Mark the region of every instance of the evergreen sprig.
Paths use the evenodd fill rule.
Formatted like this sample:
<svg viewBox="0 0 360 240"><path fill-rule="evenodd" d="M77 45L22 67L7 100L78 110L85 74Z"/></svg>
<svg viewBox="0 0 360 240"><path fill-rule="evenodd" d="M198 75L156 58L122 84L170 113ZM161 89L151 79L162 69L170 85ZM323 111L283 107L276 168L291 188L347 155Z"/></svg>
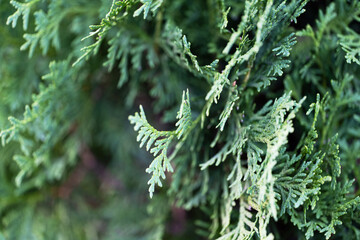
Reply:
<svg viewBox="0 0 360 240"><path fill-rule="evenodd" d="M24 2L26 3L21 3L17 1L12 0L11 2L10 0L10 4L13 5L16 10L12 15L8 17L6 24L11 24L13 28L17 25L17 21L20 16L22 16L23 20L23 29L26 30L27 30L29 23L30 9L31 11L32 6L37 4L39 1L40 0L35 0Z"/></svg>
<svg viewBox="0 0 360 240"><path fill-rule="evenodd" d="M110 9L106 15L101 21L99 25L92 25L88 27L92 30L87 37L83 37L82 41L92 37L96 37L96 41L92 44L81 49L84 52L82 56L77 59L73 64L74 67L78 63L83 59L87 59L91 53L96 54L103 40L106 36L110 29L111 29L119 22L127 17L129 9L136 1L131 0L119 1L113 0Z"/></svg>
<svg viewBox="0 0 360 240"><path fill-rule="evenodd" d="M40 86L41 92L33 97L33 105L25 107L25 111L21 120L14 117L8 117L12 127L0 131L0 135L3 145L7 144L11 141L18 141L21 145L22 154L15 155L14 159L19 166L20 170L15 180L17 185L20 186L24 178L28 177L42 165L48 170L42 175L34 176L37 181L41 181L59 179L65 170L66 165L71 164L74 160L77 154L71 148L66 149L63 157L59 157L58 161L54 161L58 156L51 154L52 150L59 141L64 137L76 118L79 107L76 103L79 99L79 95L75 94L79 86L72 78L68 62L52 62L50 65L51 72L43 77L44 81L48 84ZM68 100L72 102L72 105L67 104ZM64 157L66 161L61 161ZM35 182L31 184L40 184Z"/></svg>
<svg viewBox="0 0 360 240"><path fill-rule="evenodd" d="M137 9L134 13L133 16L135 17L139 16L143 11L144 14L144 19L146 19L150 11L155 14L157 11L161 6L164 0L140 0L140 1L142 4L142 6Z"/></svg>
<svg viewBox="0 0 360 240"><path fill-rule="evenodd" d="M173 170L168 157L168 150L175 136L179 139L185 139L191 128L192 123L189 93L184 91L181 105L177 115L178 122L174 125L178 128L174 131L158 131L148 123L143 107L140 104L140 115L137 111L134 116L129 116L129 120L131 124L134 124L134 130L138 132L137 141L140 142L140 147L144 146L146 142L146 150L153 154L155 158L145 172L152 174L152 176L148 183L150 185L149 189L150 197L152 198L155 188L155 184L162 188L162 184L160 178L165 179L165 172L167 171L172 172Z"/></svg>

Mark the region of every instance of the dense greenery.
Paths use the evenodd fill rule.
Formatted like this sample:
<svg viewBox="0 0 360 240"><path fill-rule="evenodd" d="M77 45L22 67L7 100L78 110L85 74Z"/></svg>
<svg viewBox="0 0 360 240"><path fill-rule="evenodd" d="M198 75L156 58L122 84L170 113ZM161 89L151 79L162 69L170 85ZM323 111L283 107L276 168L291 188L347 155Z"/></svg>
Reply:
<svg viewBox="0 0 360 240"><path fill-rule="evenodd" d="M0 125L2 145L0 152L0 239L77 239L127 240L134 239L216 239L220 240L263 239L360 239L360 2L356 0L314 1L302 0L94 0L0 0Z"/></svg>

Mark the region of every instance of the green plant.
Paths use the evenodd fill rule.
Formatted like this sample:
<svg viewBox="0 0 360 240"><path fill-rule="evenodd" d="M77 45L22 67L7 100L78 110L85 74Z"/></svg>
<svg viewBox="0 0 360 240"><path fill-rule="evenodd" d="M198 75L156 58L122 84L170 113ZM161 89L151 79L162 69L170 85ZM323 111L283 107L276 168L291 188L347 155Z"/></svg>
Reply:
<svg viewBox="0 0 360 240"><path fill-rule="evenodd" d="M360 239L359 157L360 153L360 3L356 0L317 1L299 0L214 0L200 1L178 0L107 0L97 1L69 0L28 0L22 1L0 1L0 17L5 24L0 25L0 69L1 79L0 124L2 144L0 151L0 187L1 239L232 239ZM139 143L146 151L138 150L135 133Z"/></svg>

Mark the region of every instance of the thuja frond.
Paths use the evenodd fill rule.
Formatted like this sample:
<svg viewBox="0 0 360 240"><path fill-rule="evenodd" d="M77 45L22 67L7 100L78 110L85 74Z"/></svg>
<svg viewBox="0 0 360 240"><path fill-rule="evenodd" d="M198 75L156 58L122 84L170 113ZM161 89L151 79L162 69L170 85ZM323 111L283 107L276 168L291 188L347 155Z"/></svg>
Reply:
<svg viewBox="0 0 360 240"><path fill-rule="evenodd" d="M26 1L25 3L21 3L17 1L13 0L11 0L10 3L17 9L12 15L8 17L6 24L11 24L13 28L17 25L17 21L20 16L22 16L23 20L23 29L26 30L27 30L29 24L29 20L30 12L32 7L40 1L38 0L34 0Z"/></svg>
<svg viewBox="0 0 360 240"><path fill-rule="evenodd" d="M353 62L359 65L360 65L360 53L359 49L360 45L360 36L357 32L350 28L351 27L346 26L345 29L344 33L338 34L339 40L338 42L346 54L345 56L347 63L349 63ZM353 21L358 23L360 20L360 3L357 1L352 1L351 4L348 9L345 10L346 17L348 21Z"/></svg>
<svg viewBox="0 0 360 240"><path fill-rule="evenodd" d="M217 240L221 240L246 239L251 239L254 234L255 234L256 228L256 221L253 220L253 215L250 210L251 210L251 205L250 205L243 200L240 200L239 205L239 219L237 224L235 228L229 232L218 238Z"/></svg>
<svg viewBox="0 0 360 240"><path fill-rule="evenodd" d="M220 239L247 239L256 233L264 239L271 239L273 236L267 233L266 227L271 216L277 219L277 185L276 181L278 176L274 175L273 171L277 166L277 157L282 155L286 145L288 136L293 130L292 122L304 99L298 103L290 98L291 93L287 93L273 102L269 102L246 122L243 125L237 124L238 128L233 137L228 139L225 145L223 145L220 151L207 161L200 165L202 170L206 169L210 166L215 165L226 164L225 159L230 159L232 170L226 179L231 183L228 187L230 191L226 199L231 202L236 201L240 199L240 213L239 220L235 228L228 233L224 233ZM251 204L257 211L256 217L246 220L246 209L248 208L244 200L247 195ZM224 203L224 221L227 223L233 207ZM247 151L247 164L243 163L241 157L243 151ZM263 149L257 146L259 142L267 144L265 157ZM312 181L310 181L307 184L311 185ZM258 222L257 226L254 222Z"/></svg>
<svg viewBox="0 0 360 240"><path fill-rule="evenodd" d="M277 100L271 105L272 102L268 102L264 107L255 114L252 118L253 124L252 122L251 140L258 142L269 143L279 136L279 130L286 128L291 132L292 126L287 124L291 124L291 120L295 117L294 115L296 111L288 115L286 115L288 111L294 108L297 110L299 106L295 101L290 99L291 93L287 93ZM303 99L301 102L305 101Z"/></svg>
<svg viewBox="0 0 360 240"><path fill-rule="evenodd" d="M211 87L210 91L207 94L205 100L207 101L206 105L207 105L206 110L206 114L208 117L210 109L213 103L217 103L219 99L224 87L226 83L230 85L230 82L223 74L217 73L216 72L213 84Z"/></svg>
<svg viewBox="0 0 360 240"><path fill-rule="evenodd" d="M80 62L83 58L87 59L91 53L96 54L102 42L106 36L110 29L112 29L116 24L120 22L127 17L130 7L137 1L131 0L119 1L113 0L109 11L106 15L101 21L99 25L93 25L89 26L91 31L88 36L82 39L83 40L94 37L96 37L95 43L88 46L82 48L81 51L84 51L84 54L73 63L73 66Z"/></svg>
<svg viewBox="0 0 360 240"><path fill-rule="evenodd" d="M182 30L178 27L172 21L168 21L165 26L164 30L162 34L163 41L162 46L168 55L180 65L186 68L190 71L195 74L202 74L203 72L202 68L200 67L196 57L191 51L190 46L191 48L191 43L187 40L186 35L182 35ZM191 59L191 65L188 60L188 56Z"/></svg>
<svg viewBox="0 0 360 240"><path fill-rule="evenodd" d="M288 57L292 48L296 43L296 40L295 35L296 34L292 33L291 34L282 40L279 45L281 46L275 48L272 50L276 55L277 56Z"/></svg>
<svg viewBox="0 0 360 240"><path fill-rule="evenodd" d="M227 27L228 23L228 15L231 9L229 6L226 10L225 1L223 0L219 0L217 1L220 7L220 11L219 11L221 15L221 21L219 21L219 26L221 31L222 31Z"/></svg>
<svg viewBox="0 0 360 240"><path fill-rule="evenodd" d="M348 64L349 63L353 62L359 65L360 65L360 35L353 31L352 30L349 34L345 35L339 35L339 42L342 48L345 52L346 53L345 57Z"/></svg>
<svg viewBox="0 0 360 240"><path fill-rule="evenodd" d="M167 156L168 148L171 142L174 137L174 132L168 131L159 131L152 127L148 122L146 118L145 113L142 106L140 104L140 114L136 112L134 116L129 116L130 123L135 125L133 130L138 131L137 141L141 142L140 143L140 147L146 144L146 150L153 154L155 158L145 172L152 173L152 176L148 183L150 185L149 189L150 197L154 196L153 195L154 189L156 184L161 187L162 185L160 177L165 179L165 171L174 171Z"/></svg>
<svg viewBox="0 0 360 240"><path fill-rule="evenodd" d="M107 54L108 59L104 64L104 66L107 66L110 72L113 68L118 59L119 63L120 73L121 73L118 85L119 87L124 84L127 80L129 75L128 70L128 65L130 52L131 48L129 48L129 47L131 40L131 35L127 32L123 31L119 31L114 38L109 41L110 46L108 50L108 56Z"/></svg>
<svg viewBox="0 0 360 240"><path fill-rule="evenodd" d="M336 18L335 5L336 4L332 3L327 7L325 14L324 12L320 10L319 15L319 19L315 21L318 29L317 31L314 31L312 27L309 25L307 25L306 29L303 30L296 34L299 36L307 36L311 38L314 42L316 47L320 47L321 41L325 32L328 28L328 25Z"/></svg>
<svg viewBox="0 0 360 240"><path fill-rule="evenodd" d="M283 74L283 69L289 67L290 61L291 60L283 59L284 57L288 57L293 46L296 42L295 35L296 34L292 33L280 42L280 46L275 48L272 50L278 58L275 61L271 66L267 75L270 76L277 76L275 75L282 76Z"/></svg>
<svg viewBox="0 0 360 240"><path fill-rule="evenodd" d="M345 182L336 184L335 190L331 190L330 186L325 186L321 189L327 193L324 193L319 196L317 204L310 209L304 209L304 218L302 226L306 231L305 235L307 240L314 236L314 232L317 231L324 234L326 239L329 239L332 235L336 233L335 226L342 224L341 216L345 215L349 211L351 211L357 207L360 203L360 197L348 197L353 181L348 180ZM297 216L296 214L293 214L295 221L295 218L301 219L301 216ZM317 220L305 221L305 219L314 219L316 215Z"/></svg>
<svg viewBox="0 0 360 240"><path fill-rule="evenodd" d="M310 159L303 161L297 171L297 166L301 161L301 156L293 155L291 158L285 155L279 159L279 163L275 166L274 171L280 170L280 172L276 174L275 191L281 195L282 203L281 202L280 217L287 212L291 214L292 209L296 209L303 205L305 201L309 200L311 196L316 196L320 192L321 186L325 181L319 181L318 176L322 172L320 168L323 161L324 156L318 153ZM327 178L323 180L329 180Z"/></svg>
<svg viewBox="0 0 360 240"><path fill-rule="evenodd" d="M232 143L229 142L217 153L207 161L206 162L201 164L200 166L202 170L203 170L212 165L218 166L221 162L225 161L226 157L229 155L231 146L232 146Z"/></svg>
<svg viewBox="0 0 360 240"><path fill-rule="evenodd" d="M314 149L315 142L318 137L318 134L315 127L318 117L319 112L321 107L320 99L320 95L318 94L316 98L316 102L311 104L309 109L306 114L309 115L314 109L314 118L312 123L311 128L306 137L304 141L304 144L301 150L301 154L304 156L306 156L313 153Z"/></svg>
<svg viewBox="0 0 360 240"><path fill-rule="evenodd" d="M144 19L146 19L150 11L155 15L155 14L157 11L161 6L164 0L140 0L140 1L142 4L142 6L137 9L134 13L133 16L135 17L139 16L143 11L144 14Z"/></svg>
<svg viewBox="0 0 360 240"><path fill-rule="evenodd" d="M76 156L72 148L69 148L60 155L52 155L50 154L55 146L66 134L78 115L79 111L79 107L80 97L77 93L79 87L79 83L73 79L71 75L76 69L70 68L68 62L52 62L49 67L51 72L43 77L45 85L41 85L39 94L33 96L33 105L25 107L25 111L21 120L14 117L8 117L12 127L1 131L0 136L4 145L12 141L19 141L23 155L18 155L13 158L21 169L16 178L16 183L19 187L23 180L26 176L30 177L33 172L41 167L46 167L42 174L37 175L38 181L58 179L59 173L54 170L56 169L62 173L66 164L71 164ZM74 148L78 144L69 139ZM67 141L64 141L63 145L67 146Z"/></svg>
<svg viewBox="0 0 360 240"><path fill-rule="evenodd" d="M229 92L229 96L224 109L219 118L220 121L217 127L220 127L220 131L223 131L226 123L231 114L234 107L236 103L240 98L238 95L238 93L235 89L235 91L231 91Z"/></svg>
<svg viewBox="0 0 360 240"><path fill-rule="evenodd" d="M154 48L151 42L144 39L138 39L129 29L121 28L114 37L109 40L108 44L110 45L107 56L108 60L104 62L104 66L107 66L109 71L113 70L114 66L118 61L118 67L120 71L120 77L118 83L119 88L123 86L128 80L130 76L133 72L137 72L143 68L144 66L142 59L146 57L147 63L150 68L154 68L156 64L158 64L159 60L156 53Z"/></svg>
<svg viewBox="0 0 360 240"><path fill-rule="evenodd" d="M217 166L221 163L225 161L228 155L232 155L232 156L237 158L241 155L243 147L244 147L247 140L247 131L250 129L247 127L242 127L235 132L219 152L217 153L207 161L201 164L200 166L202 170L203 170L213 165ZM229 178L232 178L233 173L231 174L230 174Z"/></svg>
<svg viewBox="0 0 360 240"><path fill-rule="evenodd" d="M175 125L177 128L175 132L177 136L178 139L182 138L183 135L187 133L192 123L191 111L189 95L189 91L187 90L185 94L185 91L183 92L182 101L180 108L180 109L177 114L177 118L178 120Z"/></svg>
<svg viewBox="0 0 360 240"><path fill-rule="evenodd" d="M34 12L35 26L35 33L25 33L24 35L25 43L21 46L20 50L29 50L29 57L32 57L37 46L40 45L43 55L47 53L50 47L54 47L58 52L60 49L60 38L61 40L60 30L61 24L66 20L68 15L79 15L88 10L89 10L89 13L93 12L92 8L81 6L81 1L74 1L70 4L65 4L61 1L50 1L46 6L46 10L41 9ZM24 30L27 30L31 9L38 4L39 0L34 0L21 3L15 1L11 1L12 5L18 10L8 18L7 24L11 24L15 27L19 16L23 15L23 25Z"/></svg>
<svg viewBox="0 0 360 240"><path fill-rule="evenodd" d="M236 31L232 33L231 37L223 51L224 54L228 54L230 50L237 40L243 33L244 29L245 31L246 26L251 19L249 18L256 16L256 11L257 11L255 6L256 4L256 2L247 0L246 2L245 0L245 7L241 22L240 23Z"/></svg>
<svg viewBox="0 0 360 240"><path fill-rule="evenodd" d="M305 99L303 99L298 103L290 99L290 93L289 93L276 100L271 109L264 119L268 119L266 125L263 125L262 121L259 121L260 126L262 125L263 133L258 132L259 138L255 137L256 138L250 137L256 141L265 142L267 146L267 149L265 159L261 166L258 182L257 182L259 189L258 202L259 206L263 201L268 201L269 207L268 211L276 220L276 202L274 189L275 179L271 170L276 164L276 159L279 154L281 147L286 144L289 133L293 132L292 120L295 118L295 114ZM258 126L254 125L253 132L257 132L256 130ZM286 112L288 112L288 114L285 119ZM263 112L266 108L259 111Z"/></svg>
<svg viewBox="0 0 360 240"><path fill-rule="evenodd" d="M243 53L241 46L237 48L235 52L227 63L224 70L220 73L214 74L213 84L210 90L207 94L205 98L206 102L206 115L208 116L211 107L213 103L217 103L219 99L225 85L230 85L229 77L231 70L236 66L234 65L239 65L247 61L252 57L256 56L262 44L263 36L262 34L263 28L266 28L266 21L269 15L273 0L268 0L264 11L259 15L259 19L256 25L257 29L255 39L255 41L253 45L247 52ZM246 2L247 5L251 3Z"/></svg>
<svg viewBox="0 0 360 240"><path fill-rule="evenodd" d="M131 124L134 124L134 130L138 132L137 141L140 142L140 148L146 144L146 150L153 154L155 158L145 172L152 174L152 176L148 183L150 185L149 190L150 196L152 199L156 183L160 188L162 185L160 178L165 179L165 172L168 171L172 172L173 170L168 157L168 149L173 140L176 136L179 140L186 137L191 128L192 122L190 105L189 92L184 91L182 103L179 111L177 115L178 122L176 123L177 129L174 131L160 131L151 126L148 122L142 106L140 104L140 113L136 112L134 116L129 116L129 120Z"/></svg>
<svg viewBox="0 0 360 240"><path fill-rule="evenodd" d="M54 46L56 50L59 50L60 46L59 26L61 21L65 17L66 11L62 10L61 14L54 12L49 16L40 10L34 13L35 19L35 25L36 25L35 29L36 33L32 34L23 34L26 41L21 47L21 50L29 49L29 57L32 57L35 49L39 43L43 50L43 54L47 53L50 46L50 42ZM52 17L54 19L49 19Z"/></svg>

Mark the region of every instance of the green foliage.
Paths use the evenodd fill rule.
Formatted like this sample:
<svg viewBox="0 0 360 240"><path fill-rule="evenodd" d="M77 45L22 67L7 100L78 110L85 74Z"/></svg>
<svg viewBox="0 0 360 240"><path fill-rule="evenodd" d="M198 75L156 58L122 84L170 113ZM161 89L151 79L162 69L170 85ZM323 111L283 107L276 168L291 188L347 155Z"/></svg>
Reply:
<svg viewBox="0 0 360 240"><path fill-rule="evenodd" d="M0 239L149 239L206 239L229 240L252 239L360 239L360 170L359 166L360 146L360 3L356 0L317 1L299 0L213 0L201 1L179 0L104 0L98 1L70 0L0 1L1 34L0 49L0 135L2 142L0 149ZM139 150L136 140L145 150Z"/></svg>
<svg viewBox="0 0 360 240"><path fill-rule="evenodd" d="M8 24L8 26L11 22L13 28L16 26L18 18L22 15L23 19L23 29L26 30L27 30L29 21L30 10L33 4L34 6L38 1L39 0L35 0L33 1L29 1L25 3L21 3L16 1L10 1L10 2L17 10L12 15L8 17L6 24Z"/></svg>
<svg viewBox="0 0 360 240"><path fill-rule="evenodd" d="M147 141L146 148L151 154L152 152L155 158L151 164L146 170L149 173L154 173L148 183L150 186L149 190L150 194L150 197L152 197L154 190L155 184L157 184L161 187L162 185L159 177L165 179L165 171L173 171L167 156L167 152L170 144L174 136L172 132L164 131L159 131L155 129L147 122L145 114L143 109L140 105L140 115L136 112L135 116L130 116L129 119L132 124L135 124L134 129L139 132L137 139L139 141L141 141L140 146L141 148ZM154 147L150 149L150 148L154 142Z"/></svg>
<svg viewBox="0 0 360 240"><path fill-rule="evenodd" d="M174 171L167 156L168 149L175 135L180 140L183 135L185 139L192 123L189 95L188 90L185 97L185 92L183 92L183 98L180 109L177 115L178 122L174 125L178 128L174 131L158 131L149 124L147 120L142 106L140 104L140 114L136 112L134 116L129 116L130 123L135 125L133 130L138 131L137 141L139 141L141 148L146 142L146 150L153 154L155 158L146 170L147 173L152 173L152 176L148 183L150 185L149 192L152 198L154 190L156 184L161 187L162 185L159 177L165 179L165 171Z"/></svg>
<svg viewBox="0 0 360 240"><path fill-rule="evenodd" d="M143 5L134 12L133 16L135 17L139 16L143 11L144 15L144 19L146 19L149 12L150 11L156 14L157 10L161 7L161 5L163 2L163 0L154 0L156 1L150 0L140 0L140 1Z"/></svg>
<svg viewBox="0 0 360 240"><path fill-rule="evenodd" d="M348 63L354 62L360 65L360 53L359 49L360 43L360 35L353 31L350 31L352 32L348 35L339 35L339 41L342 48L346 53L346 58Z"/></svg>

